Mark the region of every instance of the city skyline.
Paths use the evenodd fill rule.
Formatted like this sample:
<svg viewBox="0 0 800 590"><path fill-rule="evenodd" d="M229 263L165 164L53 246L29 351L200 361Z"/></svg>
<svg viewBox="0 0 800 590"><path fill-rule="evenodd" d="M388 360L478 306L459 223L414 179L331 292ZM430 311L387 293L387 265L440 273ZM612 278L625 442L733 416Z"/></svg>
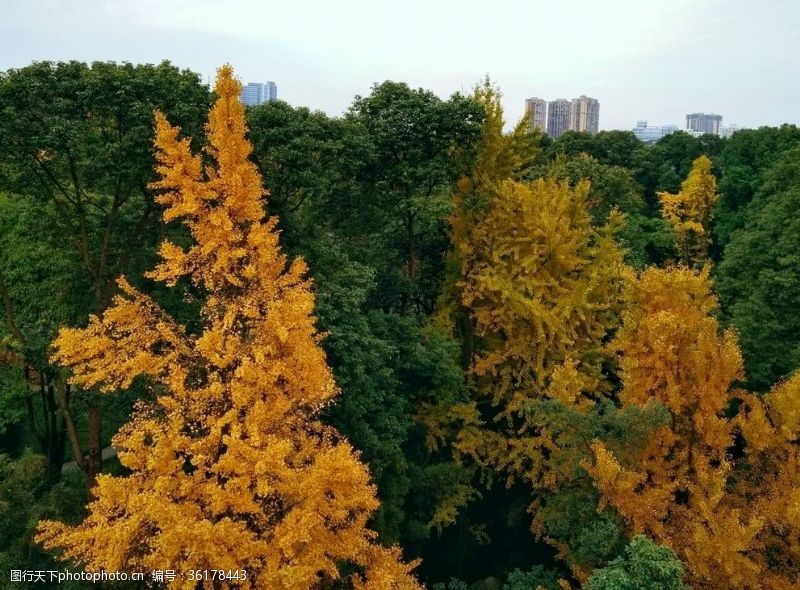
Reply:
<svg viewBox="0 0 800 590"><path fill-rule="evenodd" d="M599 129L599 101L595 98L582 95L570 101L562 98L549 101L536 97L526 98L524 116L529 119L528 124L530 131L538 130L545 131L554 140L567 131L597 133Z"/></svg>
<svg viewBox="0 0 800 590"><path fill-rule="evenodd" d="M600 129L631 129L638 119L680 124L687 112L720 112L743 127L800 123L800 83L794 74L793 56L800 54L800 38L793 24L800 20L800 4L791 0L766 0L758 4L740 0L679 0L645 3L628 0L611 0L602 4L577 0L565 10L571 24L568 31L543 26L531 37L527 24L546 9L544 2L519 3L501 0L492 12L465 10L463 4L448 0L434 4L413 0L401 8L358 0L269 5L252 1L178 0L164 4L155 0L41 0L37 2L10 0L2 5L0 70L22 67L40 60L118 61L157 63L164 59L199 73L205 81L221 63L230 62L243 82L269 78L281 82L281 97L290 103L340 116L358 95L368 94L372 85L390 79L429 89L444 98L457 91L467 92L487 74L501 88L509 127L524 115L524 99L531 96L594 96L604 104ZM557 59L530 59L558 47ZM414 33L414 43L407 43L409 30ZM334 23L338 34L330 35Z"/></svg>

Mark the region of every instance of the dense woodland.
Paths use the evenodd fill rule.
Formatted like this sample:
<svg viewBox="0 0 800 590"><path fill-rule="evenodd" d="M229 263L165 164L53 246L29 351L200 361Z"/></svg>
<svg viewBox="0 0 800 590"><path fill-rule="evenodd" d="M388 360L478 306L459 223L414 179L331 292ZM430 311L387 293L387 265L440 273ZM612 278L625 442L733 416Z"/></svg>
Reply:
<svg viewBox="0 0 800 590"><path fill-rule="evenodd" d="M10 569L247 569L250 577L231 586L274 588L635 590L797 588L800 584L800 373L800 129L792 125L739 131L729 139L674 133L651 145L641 144L631 132L567 133L554 141L504 118L498 89L489 79L446 99L396 81L377 84L338 118L278 101L244 109L238 102L238 84L224 67L213 91L197 75L172 65L38 63L0 75L0 587L8 587Z"/></svg>

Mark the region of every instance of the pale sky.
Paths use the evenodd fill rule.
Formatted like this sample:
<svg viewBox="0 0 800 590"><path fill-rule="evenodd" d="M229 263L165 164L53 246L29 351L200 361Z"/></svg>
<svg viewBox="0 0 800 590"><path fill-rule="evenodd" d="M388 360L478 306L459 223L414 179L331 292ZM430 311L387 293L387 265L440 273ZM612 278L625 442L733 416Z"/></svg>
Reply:
<svg viewBox="0 0 800 590"><path fill-rule="evenodd" d="M752 127L800 122L800 0L483 0L408 0L392 2L357 0L0 0L0 71L42 60L161 62L164 58L207 77L223 62L230 62L243 82L275 80L281 99L339 116L357 94L367 94L372 83L390 79L429 89L444 97L458 90L468 91L487 73L502 87L507 119L514 121L523 115L525 97L572 98L584 93L600 100L600 129L630 129L638 119L684 126L686 113L698 111L723 114L723 123Z"/></svg>

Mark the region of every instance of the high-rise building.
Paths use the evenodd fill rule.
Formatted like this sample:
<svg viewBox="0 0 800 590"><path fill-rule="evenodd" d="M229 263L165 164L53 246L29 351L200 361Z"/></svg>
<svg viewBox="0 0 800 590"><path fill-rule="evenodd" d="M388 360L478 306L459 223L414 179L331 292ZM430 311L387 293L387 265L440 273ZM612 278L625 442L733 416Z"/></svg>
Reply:
<svg viewBox="0 0 800 590"><path fill-rule="evenodd" d="M249 83L243 87L241 95L241 102L248 106L256 106L277 99L277 87L274 81L269 81L265 83Z"/></svg>
<svg viewBox="0 0 800 590"><path fill-rule="evenodd" d="M692 113L686 115L686 130L696 132L702 134L710 134L719 135L722 119L721 115L710 113Z"/></svg>
<svg viewBox="0 0 800 590"><path fill-rule="evenodd" d="M665 136L678 131L678 125L668 124L657 126L652 126L648 125L646 120L638 120L633 131L634 135L641 141L645 143L653 143Z"/></svg>
<svg viewBox="0 0 800 590"><path fill-rule="evenodd" d="M533 97L525 100L525 114L528 119L531 131L537 130L546 131L547 127L547 103L544 99Z"/></svg>
<svg viewBox="0 0 800 590"><path fill-rule="evenodd" d="M277 86L275 82L271 81L267 81L265 85L266 99L268 101L273 101L278 99L277 91Z"/></svg>
<svg viewBox="0 0 800 590"><path fill-rule="evenodd" d="M547 133L551 138L556 139L566 131L570 129L570 118L572 104L569 100L563 99L557 99L548 103L547 120Z"/></svg>
<svg viewBox="0 0 800 590"><path fill-rule="evenodd" d="M599 129L599 101L596 99L581 95L580 97L573 99L571 105L569 130L581 132L597 133Z"/></svg>

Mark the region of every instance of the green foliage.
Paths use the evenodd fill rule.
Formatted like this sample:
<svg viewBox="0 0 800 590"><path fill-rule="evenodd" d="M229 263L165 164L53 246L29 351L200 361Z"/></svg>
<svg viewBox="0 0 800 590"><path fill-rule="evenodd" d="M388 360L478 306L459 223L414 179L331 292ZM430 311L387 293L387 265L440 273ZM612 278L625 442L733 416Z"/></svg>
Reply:
<svg viewBox="0 0 800 590"><path fill-rule="evenodd" d="M573 158L558 158L550 167L549 174L561 179L567 179L573 186L581 180L588 180L591 184L589 197L587 205L596 224L604 222L613 208L627 214L644 213L645 205L640 188L629 170L620 166L603 164L593 156L583 153Z"/></svg>
<svg viewBox="0 0 800 590"><path fill-rule="evenodd" d="M743 228L733 232L716 272L716 283L724 312L729 321L738 331L749 383L754 389L762 391L779 379L784 378L800 366L800 320L796 311L800 304L800 163L800 147L785 152L765 175L765 182L742 212L747 221Z"/></svg>
<svg viewBox="0 0 800 590"><path fill-rule="evenodd" d="M503 587L503 590L559 590L560 588L558 581L559 577L556 573L541 566L535 566L531 570L524 572L518 569L513 571L509 574L506 582Z"/></svg>
<svg viewBox="0 0 800 590"><path fill-rule="evenodd" d="M675 246L676 238L674 230L670 227L669 223L660 216L656 217L634 213L625 217L625 222L617 234L618 240L625 253L625 261L638 270L652 264L660 265L670 260L674 260L677 255Z"/></svg>
<svg viewBox="0 0 800 590"><path fill-rule="evenodd" d="M399 353L392 329L393 317L367 308L366 300L375 285L374 270L349 260L333 246L329 250L316 253L315 259L310 262L320 271L316 275L320 328L327 332L324 347L342 394L330 411L331 419L356 447L362 450L377 483L382 501L380 511L375 517L375 526L385 538L393 541L399 538L404 517L403 504L410 487L408 462L402 451L410 423L408 401L403 394L397 364Z"/></svg>
<svg viewBox="0 0 800 590"><path fill-rule="evenodd" d="M283 230L282 240L289 248L297 245L298 241L308 238L308 229L301 225L311 217L322 217L321 221L328 225L358 217L360 223L375 225L375 219L369 217L381 212L361 195L366 168L372 157L372 147L364 127L352 119L327 117L324 113L301 107L295 108L282 101L272 101L248 109L246 114L250 140L253 144L253 158L269 191L268 201L270 213L279 217L280 225Z"/></svg>
<svg viewBox="0 0 800 590"><path fill-rule="evenodd" d="M437 583L432 586L432 590L469 590L469 586L464 582L456 578L452 578L448 583Z"/></svg>
<svg viewBox="0 0 800 590"><path fill-rule="evenodd" d="M156 242L155 230L159 223L147 185L154 178L152 169L153 111L160 108L189 134L201 140L203 114L208 110L209 93L194 73L179 70L167 62L156 65L139 65L96 62L89 66L79 61L58 62L38 62L25 68L9 70L0 75L0 153L4 174L0 175L0 189L52 208L52 233L67 244L81 264L81 273L90 280L95 309L103 309L112 294L114 277L129 271L131 262L138 254L152 252Z"/></svg>
<svg viewBox="0 0 800 590"><path fill-rule="evenodd" d="M76 516L81 514L86 498L81 492L84 488L74 479L80 475L73 471L66 476L66 481L53 487L47 486L47 460L39 455L27 454L16 460L0 453L0 530L4 531L0 537L0 572L4 573L0 579L0 589L36 588L38 584L10 584L10 570L61 570L63 566L56 563L52 556L46 553L33 541L36 525L41 518L60 518L74 520ZM76 588L79 584L67 584L64 588Z"/></svg>
<svg viewBox="0 0 800 590"><path fill-rule="evenodd" d="M561 155L569 157L577 156L583 153L592 157L602 164L612 166L631 167L635 153L642 149L642 144L631 131L612 130L591 134L572 131L568 131L555 140L548 148L548 152L551 158Z"/></svg>
<svg viewBox="0 0 800 590"><path fill-rule="evenodd" d="M48 367L47 348L61 325L77 323L80 312L91 307L91 299L87 295L91 290L81 271L79 260L64 243L63 237L53 230L57 215L49 205L0 194L0 250L4 254L0 258L0 272L16 326L24 338L24 343L17 342L18 352L26 359L40 369ZM0 322L0 335L9 338L14 337L7 322Z"/></svg>
<svg viewBox="0 0 800 590"><path fill-rule="evenodd" d="M167 62L156 65L133 65L129 63L95 62L90 66L76 61L64 62L37 62L25 68L8 70L0 76L0 134L2 155L9 166L7 179L22 193L28 193L32 186L44 186L44 175L51 181L59 180L78 181L76 186L64 186L101 205L107 205L104 197L119 191L142 193L142 183L152 178L153 110L159 108L181 123L189 134L201 140L203 114L209 105L209 94L197 75L187 70L181 71Z"/></svg>
<svg viewBox="0 0 800 590"><path fill-rule="evenodd" d="M588 571L618 554L625 542L623 522L615 512L607 507L598 511L599 495L582 465L593 456L586 441L601 441L623 457L632 457L647 445L650 432L667 423L669 416L665 409L657 404L619 409L612 401L600 401L589 409L579 409L557 400L548 399L529 403L527 410L530 421L545 425L553 442L549 456L550 468L555 477L546 487L533 485L536 499L532 507L534 531L540 536L546 538L559 549L562 559L575 571L583 572Z"/></svg>
<svg viewBox="0 0 800 590"><path fill-rule="evenodd" d="M718 185L721 196L716 212L715 237L719 247L718 254L726 246L731 239L735 230L745 227L755 209L747 207L766 181L765 176L782 154L800 144L800 129L794 125L782 125L780 128L764 127L757 129L746 129L739 131L726 141L717 159L717 164L722 173Z"/></svg>
<svg viewBox="0 0 800 590"><path fill-rule="evenodd" d="M385 540L401 540L418 551L430 534L429 522L438 503L461 476L461 467L428 455L423 432L414 421L419 404L435 399L451 399L463 395L463 378L454 344L433 328L423 328L422 315L439 287L446 241L445 225L450 206L444 195L470 156L482 115L474 101L457 95L445 102L427 91L410 89L406 85L388 82L375 87L369 96L357 98L349 114L340 120L278 102L247 109L255 160L264 175L270 213L279 213L289 249L307 258L315 278L320 326L329 336L322 342L342 393L329 411L330 420L361 452L370 465L382 504L372 523Z"/></svg>
<svg viewBox="0 0 800 590"><path fill-rule="evenodd" d="M0 194L0 292L3 296L3 312L0 324L0 347L14 350L15 360L6 358L0 366L0 431L11 424L24 422L19 429L20 446L35 448L50 458L53 476L57 477L64 453L64 424L52 393L52 379L57 372L49 364L49 346L60 326L81 324L81 317L94 309L91 281L85 272L78 255L59 230L58 212L52 204L34 199ZM106 445L119 425L126 421L134 397L142 392L137 392L104 401L103 406L107 414L103 422L102 440ZM73 399L73 416L80 432L87 427L83 411L88 396L83 393Z"/></svg>
<svg viewBox="0 0 800 590"><path fill-rule="evenodd" d="M13 426L24 419L25 413L25 397L28 393L26 384L20 367L0 363L0 435L8 433ZM0 341L0 347L5 345Z"/></svg>
<svg viewBox="0 0 800 590"><path fill-rule="evenodd" d="M323 343L342 394L330 410L330 418L336 426L363 454L377 483L382 505L374 520L374 526L386 539L413 542L427 538L429 521L434 507L452 481L452 475L442 478L442 469L449 473L454 466L441 466L431 462L422 448L421 435L414 432L414 406L431 399L451 399L463 395L463 382L457 365L455 345L433 329L422 331L416 318L371 308L367 301L375 289L375 270L351 260L334 244L310 248L309 262L316 268L317 306L321 328L328 333Z"/></svg>
<svg viewBox="0 0 800 590"><path fill-rule="evenodd" d="M636 536L630 542L623 555L612 561L606 566L595 571L584 587L585 590L687 590L688 586L683 582L684 566L671 549L654 543L644 536Z"/></svg>
<svg viewBox="0 0 800 590"><path fill-rule="evenodd" d="M430 91L412 89L403 83L385 82L372 88L371 95L356 98L347 117L364 127L371 145L371 157L365 168L364 189L369 213L375 213L368 227L376 256L387 261L380 275L381 292L395 295L390 307L405 313L413 309L418 312L432 310L443 269L443 253L447 246L445 230L452 184L469 167L480 133L484 115L480 105L473 98L455 94L444 102ZM352 227L356 234L363 234L363 229Z"/></svg>

